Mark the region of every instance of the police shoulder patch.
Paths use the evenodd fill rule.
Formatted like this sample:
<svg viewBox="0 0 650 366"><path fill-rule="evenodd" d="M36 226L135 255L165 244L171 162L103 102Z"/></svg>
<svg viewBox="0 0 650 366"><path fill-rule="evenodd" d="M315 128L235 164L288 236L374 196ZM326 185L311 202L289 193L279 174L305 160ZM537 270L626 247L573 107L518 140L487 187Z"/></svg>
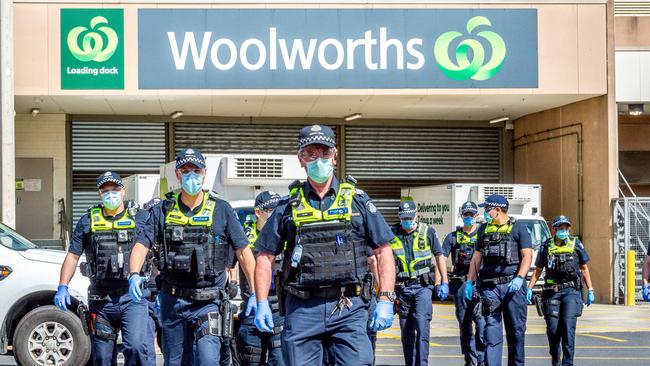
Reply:
<svg viewBox="0 0 650 366"><path fill-rule="evenodd" d="M370 213L375 214L377 212L377 208L371 200L368 200L366 203L366 207Z"/></svg>
<svg viewBox="0 0 650 366"><path fill-rule="evenodd" d="M577 246L581 249L585 249L584 245L583 244L580 240L577 240Z"/></svg>
<svg viewBox="0 0 650 366"><path fill-rule="evenodd" d="M366 192L358 188L355 188L355 194L362 195L367 195Z"/></svg>

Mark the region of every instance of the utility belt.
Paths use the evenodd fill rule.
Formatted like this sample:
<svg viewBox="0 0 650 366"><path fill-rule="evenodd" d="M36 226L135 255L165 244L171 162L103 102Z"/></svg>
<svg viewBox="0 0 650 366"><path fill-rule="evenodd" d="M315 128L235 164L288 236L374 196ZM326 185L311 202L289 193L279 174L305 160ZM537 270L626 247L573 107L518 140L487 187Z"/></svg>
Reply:
<svg viewBox="0 0 650 366"><path fill-rule="evenodd" d="M190 299L196 301L228 300L229 300L228 296L225 290L220 287L198 288L187 288L178 286L163 282L162 285L162 290L171 295L176 297L180 297Z"/></svg>
<svg viewBox="0 0 650 366"><path fill-rule="evenodd" d="M495 286L503 284L508 283L516 276L512 275L510 276L505 276L489 278L479 278L479 286Z"/></svg>
<svg viewBox="0 0 650 366"><path fill-rule="evenodd" d="M543 288L542 286L544 292L558 292L561 290L568 288L572 288L579 289L579 288L578 284L574 281L568 281L570 282L559 283L561 284L543 285Z"/></svg>
<svg viewBox="0 0 650 366"><path fill-rule="evenodd" d="M467 281L468 277L467 275L454 275L452 274L449 280L451 285L452 283L461 285L465 282Z"/></svg>
<svg viewBox="0 0 650 366"><path fill-rule="evenodd" d="M412 278L400 279L398 278L397 282L397 286L408 287L416 285L427 286L435 284L435 271L436 270L432 269L428 272L420 275L416 278Z"/></svg>
<svg viewBox="0 0 650 366"><path fill-rule="evenodd" d="M128 293L130 289L127 287L120 287L122 288L108 289L104 289L88 288L88 301L110 301L114 298L118 298Z"/></svg>
<svg viewBox="0 0 650 366"><path fill-rule="evenodd" d="M119 328L115 328L109 321L101 317L97 317L97 314L89 312L88 308L85 304L81 303L77 309L77 314L81 321L83 330L86 335L98 337L104 339L113 341L117 340ZM96 324L101 324L107 327L110 330L97 329Z"/></svg>
<svg viewBox="0 0 650 366"><path fill-rule="evenodd" d="M342 295L346 297L357 297L361 295L361 284L353 284L344 286L318 288L308 289L301 289L291 286L286 286L285 289L286 292L303 300L307 300L314 297L318 298L331 299L340 298Z"/></svg>
<svg viewBox="0 0 650 366"><path fill-rule="evenodd" d="M234 315L237 311L237 306L226 300L225 300L220 303L218 311L210 312L199 317L194 326L195 340L197 341L204 336L208 335L226 338L231 338L234 334ZM207 324L204 328L203 324Z"/></svg>

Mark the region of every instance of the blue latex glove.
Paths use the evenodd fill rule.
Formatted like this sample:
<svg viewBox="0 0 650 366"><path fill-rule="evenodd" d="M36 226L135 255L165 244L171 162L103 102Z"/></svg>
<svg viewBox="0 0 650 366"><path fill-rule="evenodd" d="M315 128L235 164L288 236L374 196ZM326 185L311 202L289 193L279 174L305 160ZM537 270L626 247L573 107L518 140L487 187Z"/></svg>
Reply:
<svg viewBox="0 0 650 366"><path fill-rule="evenodd" d="M255 314L257 309L257 302L255 293L254 292L250 294L250 298L247 302L245 314L246 318L247 317L251 314Z"/></svg>
<svg viewBox="0 0 650 366"><path fill-rule="evenodd" d="M588 306L592 304L595 300L595 294L593 289L589 290L588 289L587 297L586 306Z"/></svg>
<svg viewBox="0 0 650 366"><path fill-rule="evenodd" d="M532 304L532 297L533 293L531 288L527 288L526 293L526 299L528 303L528 304Z"/></svg>
<svg viewBox="0 0 650 366"><path fill-rule="evenodd" d="M142 285L144 277L135 274L130 276L128 280L129 286L129 294L132 301L139 303L142 299Z"/></svg>
<svg viewBox="0 0 650 366"><path fill-rule="evenodd" d="M374 312L369 326L371 330L375 331L375 332L390 328L393 322L394 314L394 305L392 302L385 300L380 300L377 304Z"/></svg>
<svg viewBox="0 0 650 366"><path fill-rule="evenodd" d="M642 291L644 300L647 302L650 302L650 285L646 284L647 285L643 285L643 289Z"/></svg>
<svg viewBox="0 0 650 366"><path fill-rule="evenodd" d="M469 280L465 281L464 295L466 299L466 300L470 301L472 300L473 292L473 282Z"/></svg>
<svg viewBox="0 0 650 366"><path fill-rule="evenodd" d="M257 303L257 310L255 313L255 319L254 321L255 325L260 332L264 332L269 333L273 332L274 325L273 320L271 309L268 300L262 300Z"/></svg>
<svg viewBox="0 0 650 366"><path fill-rule="evenodd" d="M524 282L524 279L520 277L514 277L508 285L508 293L514 293L520 290Z"/></svg>
<svg viewBox="0 0 650 366"><path fill-rule="evenodd" d="M68 286L66 285L59 285L57 289L57 291L54 298L54 302L55 306L64 311L68 310L67 309L67 305L71 305L71 298L68 290Z"/></svg>
<svg viewBox="0 0 650 366"><path fill-rule="evenodd" d="M441 302L442 301L443 301L448 297L449 293L449 286L447 282L443 282L439 287L439 289L437 295Z"/></svg>

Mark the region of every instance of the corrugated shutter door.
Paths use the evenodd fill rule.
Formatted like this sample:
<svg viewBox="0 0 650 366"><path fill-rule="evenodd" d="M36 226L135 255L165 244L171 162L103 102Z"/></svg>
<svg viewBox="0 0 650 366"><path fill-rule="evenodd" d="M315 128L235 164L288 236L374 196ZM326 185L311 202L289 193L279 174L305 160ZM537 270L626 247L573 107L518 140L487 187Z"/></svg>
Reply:
<svg viewBox="0 0 650 366"><path fill-rule="evenodd" d="M295 154L297 150L297 140L301 125L239 124L207 123L174 123L174 142L175 151L190 147L199 149L204 153L261 154Z"/></svg>
<svg viewBox="0 0 650 366"><path fill-rule="evenodd" d="M397 207L399 203L401 187L467 181L498 182L500 177L500 131L496 128L405 127L365 126L345 126L345 165L347 174L354 176L359 182L359 187L367 191L390 225L398 222Z"/></svg>
<svg viewBox="0 0 650 366"><path fill-rule="evenodd" d="M109 170L117 171L123 178L133 174L158 173L160 165L166 162L166 131L164 123L100 122L73 121L71 126L72 134L72 213L74 225L90 206L98 202L96 179L103 172Z"/></svg>
<svg viewBox="0 0 650 366"><path fill-rule="evenodd" d="M437 181L476 181L497 182L500 176L499 141L499 130L495 128L462 128L346 126L345 135L346 171L358 179L399 179Z"/></svg>

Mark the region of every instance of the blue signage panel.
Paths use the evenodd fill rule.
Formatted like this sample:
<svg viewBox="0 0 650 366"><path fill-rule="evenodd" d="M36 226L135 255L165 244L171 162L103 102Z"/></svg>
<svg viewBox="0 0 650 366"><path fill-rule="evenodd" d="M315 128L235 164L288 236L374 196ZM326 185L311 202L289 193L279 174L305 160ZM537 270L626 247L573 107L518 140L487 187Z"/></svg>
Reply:
<svg viewBox="0 0 650 366"><path fill-rule="evenodd" d="M430 88L538 88L537 13L536 9L139 9L138 22L139 60L139 89L302 89Z"/></svg>

